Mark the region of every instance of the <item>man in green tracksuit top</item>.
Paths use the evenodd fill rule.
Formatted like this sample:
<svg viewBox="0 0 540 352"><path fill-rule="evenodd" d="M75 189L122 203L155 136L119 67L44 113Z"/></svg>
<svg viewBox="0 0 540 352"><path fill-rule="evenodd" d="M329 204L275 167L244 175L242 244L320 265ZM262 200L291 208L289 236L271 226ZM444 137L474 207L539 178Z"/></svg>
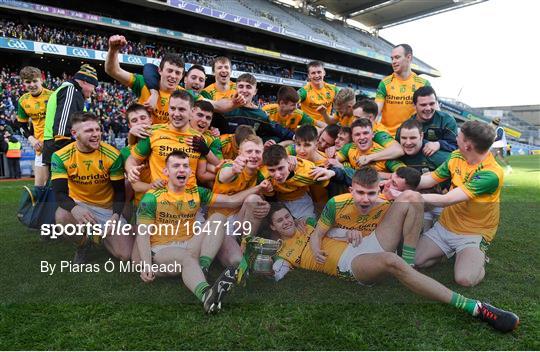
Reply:
<svg viewBox="0 0 540 352"><path fill-rule="evenodd" d="M43 163L50 167L52 154L73 141L71 134L71 115L76 112L81 112L85 111L85 100L89 99L98 83L97 74L96 70L91 66L87 64L83 64L80 69L73 77L73 79L65 81L62 85L53 92L48 100L45 121L43 156Z"/></svg>
<svg viewBox="0 0 540 352"><path fill-rule="evenodd" d="M441 151L447 158L451 152L457 149L457 124L454 118L447 113L438 110L437 96L434 90L431 86L425 86L416 90L413 96L413 102L416 112L409 120L416 120L422 125L423 139L422 152L427 157L432 157L436 152ZM403 124L397 131L395 140L400 141L400 135Z"/></svg>

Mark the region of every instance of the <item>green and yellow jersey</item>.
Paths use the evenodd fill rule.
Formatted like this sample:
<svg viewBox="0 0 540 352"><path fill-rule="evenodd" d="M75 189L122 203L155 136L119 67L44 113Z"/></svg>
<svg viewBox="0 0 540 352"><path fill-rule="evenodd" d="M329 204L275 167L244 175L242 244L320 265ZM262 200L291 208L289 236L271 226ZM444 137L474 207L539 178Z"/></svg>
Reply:
<svg viewBox="0 0 540 352"><path fill-rule="evenodd" d="M329 180L323 181L316 181L309 173L316 167L314 163L297 157L297 165L294 172L292 172L284 183L277 183L274 179L270 178L277 197L280 201L291 201L299 199L302 197L308 192L309 186L314 185L319 185L324 187L328 185ZM262 174L268 179L270 176L266 166L261 169Z"/></svg>
<svg viewBox="0 0 540 352"><path fill-rule="evenodd" d="M324 105L328 115L331 115L332 106L335 96L339 90L335 85L324 83L323 87L320 89L315 88L311 83L308 83L297 91L300 97L301 107L302 110L311 117L319 121L325 122L324 118L317 110L318 106Z"/></svg>
<svg viewBox="0 0 540 352"><path fill-rule="evenodd" d="M291 114L282 117L279 113L279 104L275 103L273 104L268 104L262 107L262 109L268 116L271 121L275 122L288 129L295 131L298 126L303 125L315 125L315 120L299 109L295 109Z"/></svg>
<svg viewBox="0 0 540 352"><path fill-rule="evenodd" d="M356 230L362 233L364 237L369 236L376 228L383 218L392 203L379 197L379 203L372 207L368 214L361 214L357 206L355 205L353 197L350 193L345 193L331 198L326 205L320 217L317 225L327 231L333 228L338 228L348 230Z"/></svg>
<svg viewBox="0 0 540 352"><path fill-rule="evenodd" d="M316 160L308 160L315 164L315 166L322 167L324 166L328 158L328 157L325 153L318 150L316 152ZM295 156L297 156L296 148L296 144L290 144L285 148L288 155ZM317 142L313 142L314 144Z"/></svg>
<svg viewBox="0 0 540 352"><path fill-rule="evenodd" d="M196 187L191 189L186 189L180 193L173 193L164 188L148 191L143 197L138 207L137 218L138 224L148 225L153 224L167 226L157 226L160 232L150 236L150 242L151 246L166 244L175 241L182 241L189 240L194 234L197 228L202 227L203 224L195 224L196 215L201 205L212 205L215 201L216 197L210 190L200 187ZM145 230L148 235L150 227L146 226Z"/></svg>
<svg viewBox="0 0 540 352"><path fill-rule="evenodd" d="M215 83L213 83L206 87L201 91L201 94L204 98L215 101L223 99L232 99L236 93L236 83L232 82L229 82L228 89L225 91L220 91Z"/></svg>
<svg viewBox="0 0 540 352"><path fill-rule="evenodd" d="M336 111L334 118L335 119L336 119L338 124L343 127L350 127L356 118L354 115L345 115L340 113Z"/></svg>
<svg viewBox="0 0 540 352"><path fill-rule="evenodd" d="M250 188L254 187L264 179L263 175L259 170L250 175L245 167L240 174L235 175L232 181L228 183L224 183L219 180L219 175L224 170L233 166L233 160L226 160L222 167L219 170L216 176L212 191L216 194L232 195ZM227 216L237 213L240 209L240 207L235 209L227 208L214 208L215 211Z"/></svg>
<svg viewBox="0 0 540 352"><path fill-rule="evenodd" d="M219 137L221 142L222 152L223 159L229 159L234 160L238 155L239 151L239 147L236 145L235 136L234 134L224 134Z"/></svg>
<svg viewBox="0 0 540 352"><path fill-rule="evenodd" d="M192 188L196 186L196 173L198 160L201 159L201 154L194 151L192 147L187 144L186 139L196 136L202 137L199 132L189 127L184 132L180 132L173 129L167 124L157 124L152 126L152 132L151 136L139 141L131 151L134 158L141 161L148 160L152 182L159 179L166 180L167 178L163 172L166 165L165 159L173 150L181 150L188 154L190 167L192 171L187 183L186 188Z"/></svg>
<svg viewBox="0 0 540 352"><path fill-rule="evenodd" d="M430 85L429 81L423 78L419 77L416 73L412 72L406 80L402 80L399 76L394 73L386 77L379 83L376 94L375 101L384 103L382 111L382 124L387 128L389 133L394 136L400 125L414 114L415 110L412 99L414 92L421 87Z"/></svg>
<svg viewBox="0 0 540 352"><path fill-rule="evenodd" d="M76 142L72 143L59 150L52 155L51 162L51 180L60 179L67 179L68 183L69 195L72 199L103 208L112 208L114 192L110 181L120 180L124 179L124 171L119 151L107 143L101 142L98 149L89 153L83 153L78 150Z"/></svg>
<svg viewBox="0 0 540 352"><path fill-rule="evenodd" d="M210 150L218 159L223 160L222 145L220 137L212 135L210 131L206 131L202 134L204 138L206 143L210 149Z"/></svg>
<svg viewBox="0 0 540 352"><path fill-rule="evenodd" d="M373 135L374 133L373 141L383 147L386 147L392 143L395 142L399 143L393 137L388 131L382 124L378 122L374 122L373 125Z"/></svg>
<svg viewBox="0 0 540 352"><path fill-rule="evenodd" d="M161 90L159 90L159 95L158 100L154 109L152 112L152 124L165 124L169 122L169 100L172 93ZM151 94L149 89L144 79L143 75L137 74L132 74L130 82L128 86L138 98L138 103L142 104L147 101ZM195 101L202 99L203 98L191 90L187 90L179 85L175 88L178 90L187 91L193 97Z"/></svg>
<svg viewBox="0 0 540 352"><path fill-rule="evenodd" d="M33 96L28 92L24 94L19 98L18 102L17 119L19 122L26 123L31 120L34 132L34 137L38 140L43 142L44 138L45 119L47 102L53 91L43 88L41 93L37 96Z"/></svg>
<svg viewBox="0 0 540 352"><path fill-rule="evenodd" d="M290 263L293 267L325 273L334 276L338 276L338 264L341 256L347 247L349 243L325 237L321 240L321 249L326 252L327 258L324 264L320 264L316 262L310 247L309 241L316 225L316 220L312 218L308 218L306 222L305 230L301 231L297 229L292 237L284 239L282 246L276 256Z"/></svg>
<svg viewBox="0 0 540 352"><path fill-rule="evenodd" d="M480 163L472 165L468 164L460 151L453 151L447 161L430 174L436 181L441 182L451 178L451 189L459 188L471 198L467 201L458 203L444 208L439 220L440 224L448 230L458 234L469 235L476 235L481 234L488 243L492 241L497 231L500 215L500 195L503 184L504 176L503 171L491 153Z"/></svg>
<svg viewBox="0 0 540 352"><path fill-rule="evenodd" d="M340 149L337 153L337 159L341 162L349 162L352 168L358 169L363 166L358 163L358 160L361 156L368 155L384 150L382 146L374 142L373 141L371 148L366 151L363 151L358 148L356 144L352 143L347 144ZM395 172L398 168L407 166L398 160L379 160L381 161L376 161L369 164L375 168L379 172Z"/></svg>
<svg viewBox="0 0 540 352"><path fill-rule="evenodd" d="M140 172L140 181L146 183L150 184L152 182L151 178L150 169L147 162L145 166ZM120 151L120 156L122 160L122 166L124 167L127 160L131 154L131 152L135 145L130 145L123 147ZM143 192L135 192L134 197L134 205L137 206L142 198L144 194Z"/></svg>

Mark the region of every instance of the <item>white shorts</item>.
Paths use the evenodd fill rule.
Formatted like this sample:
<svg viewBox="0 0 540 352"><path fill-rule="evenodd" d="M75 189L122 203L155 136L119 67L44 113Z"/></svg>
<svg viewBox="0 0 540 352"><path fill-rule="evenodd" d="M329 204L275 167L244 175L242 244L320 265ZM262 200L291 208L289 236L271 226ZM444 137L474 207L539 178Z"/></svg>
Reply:
<svg viewBox="0 0 540 352"><path fill-rule="evenodd" d="M444 208L442 207L434 207L430 209L425 211L424 212L424 220L431 221L433 221L439 218Z"/></svg>
<svg viewBox="0 0 540 352"><path fill-rule="evenodd" d="M326 236L330 238L338 239L342 239L347 238L347 231L349 230L338 228L332 228L327 232Z"/></svg>
<svg viewBox="0 0 540 352"><path fill-rule="evenodd" d="M454 233L446 229L437 221L432 228L422 235L425 236L432 240L444 253L448 258L452 257L456 253L458 253L465 248L470 247L481 248L484 252L485 248L481 246L487 245L482 241L483 237L480 235L462 235Z"/></svg>
<svg viewBox="0 0 540 352"><path fill-rule="evenodd" d="M112 217L113 213L112 208L103 208L85 203L81 201L74 201L77 205L89 210L90 210L96 221L100 225L104 226L107 221ZM116 224L118 226L123 226L127 224L129 225L125 218L121 215L119 219ZM124 232L120 230L114 230L115 235L117 233L121 234ZM102 240L98 239L95 239L96 243L98 243ZM102 227L102 232L104 229Z"/></svg>
<svg viewBox="0 0 540 352"><path fill-rule="evenodd" d="M373 254L385 252L377 238L374 230L368 237L364 237L360 245L354 248L350 243L342 254L338 263L338 269L339 273L346 276L349 275L354 278L352 271L352 261L357 257L364 254Z"/></svg>
<svg viewBox="0 0 540 352"><path fill-rule="evenodd" d="M316 218L315 211L313 201L311 197L306 193L302 197L296 200L290 201L285 201L283 202L290 212L292 216L296 219L307 218L311 217L312 218Z"/></svg>
<svg viewBox="0 0 540 352"><path fill-rule="evenodd" d="M42 153L37 153L35 154L34 165L36 167L41 167L46 166L42 161L43 157Z"/></svg>
<svg viewBox="0 0 540 352"><path fill-rule="evenodd" d="M151 247L151 251L153 257L154 256L160 251L166 248L188 249L189 245L189 241L187 240L185 241L174 241L164 244L155 245Z"/></svg>
<svg viewBox="0 0 540 352"><path fill-rule="evenodd" d="M227 225L225 226L224 224L225 235L232 236L241 236L242 234L242 224L238 224L240 223L240 218L238 213L234 213L234 214L229 215L226 220Z"/></svg>

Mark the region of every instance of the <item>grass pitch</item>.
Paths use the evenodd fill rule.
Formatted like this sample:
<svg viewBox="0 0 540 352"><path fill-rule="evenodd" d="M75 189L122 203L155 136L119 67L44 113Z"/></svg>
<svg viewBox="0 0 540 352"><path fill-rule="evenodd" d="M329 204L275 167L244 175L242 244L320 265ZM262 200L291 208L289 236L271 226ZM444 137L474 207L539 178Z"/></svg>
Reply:
<svg viewBox="0 0 540 352"><path fill-rule="evenodd" d="M510 334L500 334L485 324L449 306L428 302L410 293L395 280L389 279L370 289L321 274L295 270L279 283L260 277L252 277L246 287L237 288L226 298L223 311L217 316L204 316L202 307L178 279L158 279L150 285L143 284L136 273L127 274L118 272L80 273L58 272L51 276L40 272L40 261L45 260L54 263L73 258L74 246L64 241L45 242L39 239L37 232L29 231L18 222L15 215L22 186L31 182L0 182L0 233L1 245L0 266L3 270L0 282L0 350L67 349L115 350L120 349L150 350L171 349L175 350L302 349L340 349L475 350L540 350L540 311L539 264L540 156L511 157L514 172L505 179L502 201L501 222L497 236L488 253L490 259L485 280L475 288L461 288L453 282L452 260L424 272L466 296L483 300L517 313L522 320L518 330ZM109 257L104 249L91 251L90 261L102 266ZM212 273L214 278L219 269L215 267Z"/></svg>

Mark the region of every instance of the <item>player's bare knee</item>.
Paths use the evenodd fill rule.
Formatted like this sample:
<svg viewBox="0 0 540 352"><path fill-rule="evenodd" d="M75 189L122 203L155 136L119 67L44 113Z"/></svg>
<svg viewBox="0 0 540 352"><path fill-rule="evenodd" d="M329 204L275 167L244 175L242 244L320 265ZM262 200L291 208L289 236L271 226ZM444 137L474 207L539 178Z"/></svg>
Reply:
<svg viewBox="0 0 540 352"><path fill-rule="evenodd" d="M257 203L258 202L264 200L258 195L254 194L247 196L244 202L246 204L251 207L255 207Z"/></svg>
<svg viewBox="0 0 540 352"><path fill-rule="evenodd" d="M217 221L223 223L226 221L226 216L218 212L214 212L213 214L208 217L207 221Z"/></svg>
<svg viewBox="0 0 540 352"><path fill-rule="evenodd" d="M409 204L415 205L419 205L423 204L423 199L420 193L415 191L409 190L405 190L400 196L397 200L399 200L399 198L402 198L401 201L411 203Z"/></svg>
<svg viewBox="0 0 540 352"><path fill-rule="evenodd" d="M57 224L65 224L70 223L70 222L72 219L71 213L64 209L60 207L58 207L55 213L55 220Z"/></svg>
<svg viewBox="0 0 540 352"><path fill-rule="evenodd" d="M468 273L455 273L454 278L456 283L464 287L471 287L475 286L480 282L482 278L477 274L466 272Z"/></svg>
<svg viewBox="0 0 540 352"><path fill-rule="evenodd" d="M385 267L388 273L395 274L404 270L407 266L407 265L403 259L396 254L392 252L386 252L380 254L380 258L384 261Z"/></svg>

